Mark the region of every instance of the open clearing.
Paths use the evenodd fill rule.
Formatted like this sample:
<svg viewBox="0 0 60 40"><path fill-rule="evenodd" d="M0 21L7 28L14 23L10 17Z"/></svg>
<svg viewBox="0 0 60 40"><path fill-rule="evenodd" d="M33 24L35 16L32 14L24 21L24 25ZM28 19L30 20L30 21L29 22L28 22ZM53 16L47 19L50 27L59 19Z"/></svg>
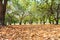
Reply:
<svg viewBox="0 0 60 40"><path fill-rule="evenodd" d="M1 27L0 30L0 40L60 40L60 25L53 25L47 24L45 25L14 25L5 27Z"/></svg>

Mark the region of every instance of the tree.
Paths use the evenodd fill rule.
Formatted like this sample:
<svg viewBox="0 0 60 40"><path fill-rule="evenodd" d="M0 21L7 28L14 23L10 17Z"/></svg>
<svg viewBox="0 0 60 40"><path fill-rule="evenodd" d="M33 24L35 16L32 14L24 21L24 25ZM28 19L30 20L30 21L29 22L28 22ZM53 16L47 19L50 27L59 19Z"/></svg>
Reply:
<svg viewBox="0 0 60 40"><path fill-rule="evenodd" d="M5 15L7 3L8 0L0 0L0 25L5 25L4 20L5 22Z"/></svg>
<svg viewBox="0 0 60 40"><path fill-rule="evenodd" d="M0 24L2 24L2 23L4 24L3 22L5 21L1 21L1 20L5 20L4 18L5 16L4 16L6 11L6 5L7 5L7 10L10 11L8 12L9 16L7 17L7 15L6 15L6 21L7 21L7 18L10 19L11 22L13 23L13 22L16 23L17 21L16 19L18 19L19 21L18 23L21 25L23 22L25 25L27 22L29 22L29 24L36 23L38 24L39 21L41 25L42 23L45 24L48 21L50 24L54 24L56 22L57 25L59 23L59 16L60 16L59 12L60 12L59 9L60 9L59 5L60 6L60 3L59 0L11 0L11 1L9 1L10 2L10 5L7 5L7 3L6 4L5 7L3 7L4 1L7 1L5 0L3 1L3 2L0 0ZM16 16L19 16L17 18L15 18ZM12 2L12 5L11 5L11 2ZM9 12L11 13L10 15ZM12 17L14 15L14 17ZM11 21L12 19L13 21ZM9 4L9 3L8 3ZM4 10L3 9L4 9ZM3 10L3 11L2 10ZM3 15L3 16L2 16ZM9 21L9 20L8 20Z"/></svg>
<svg viewBox="0 0 60 40"><path fill-rule="evenodd" d="M60 23L59 22L59 14L60 8L60 4L57 5L57 9L56 12L57 10L56 19L56 24Z"/></svg>

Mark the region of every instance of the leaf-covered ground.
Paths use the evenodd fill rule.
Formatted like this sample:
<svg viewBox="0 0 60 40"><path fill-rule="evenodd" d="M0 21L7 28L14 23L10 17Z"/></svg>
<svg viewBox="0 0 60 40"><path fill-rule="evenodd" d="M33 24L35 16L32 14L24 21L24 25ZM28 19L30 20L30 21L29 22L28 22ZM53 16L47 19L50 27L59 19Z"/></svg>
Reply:
<svg viewBox="0 0 60 40"><path fill-rule="evenodd" d="M60 25L51 25L47 24L49 25L15 25L3 27L0 27L0 40L60 40Z"/></svg>

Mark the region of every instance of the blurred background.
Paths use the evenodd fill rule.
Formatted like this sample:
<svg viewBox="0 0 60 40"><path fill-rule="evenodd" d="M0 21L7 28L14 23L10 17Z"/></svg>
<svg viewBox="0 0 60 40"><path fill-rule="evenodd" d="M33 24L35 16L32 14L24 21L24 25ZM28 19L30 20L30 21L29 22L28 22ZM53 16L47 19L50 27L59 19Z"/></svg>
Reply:
<svg viewBox="0 0 60 40"><path fill-rule="evenodd" d="M5 24L8 25L18 25L31 24L59 24L60 22L60 0L8 0L6 12L5 19Z"/></svg>

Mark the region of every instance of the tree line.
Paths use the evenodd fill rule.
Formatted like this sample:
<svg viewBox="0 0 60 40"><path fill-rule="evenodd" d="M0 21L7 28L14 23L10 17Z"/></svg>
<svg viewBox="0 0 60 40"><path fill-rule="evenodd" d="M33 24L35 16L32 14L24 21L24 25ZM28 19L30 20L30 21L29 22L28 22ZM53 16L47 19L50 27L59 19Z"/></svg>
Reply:
<svg viewBox="0 0 60 40"><path fill-rule="evenodd" d="M3 14L1 12L3 10L1 10L0 11L0 24L3 24L8 25L6 24L11 25L13 23L14 24L19 23L21 26L22 23L26 24L27 23L31 24L35 23L38 24L38 23L42 24L46 24L47 22L51 24L59 24L60 22L60 0L6 0L8 1L5 0L7 2L3 3L5 2L3 1L2 3L0 0L0 4L1 4L2 4L4 3L4 5L5 5L4 8L5 8ZM0 10L2 8L1 7L1 5L0 6ZM3 18L1 15L4 15ZM2 21L3 19L3 23ZM6 12L6 13L5 14L5 12Z"/></svg>

